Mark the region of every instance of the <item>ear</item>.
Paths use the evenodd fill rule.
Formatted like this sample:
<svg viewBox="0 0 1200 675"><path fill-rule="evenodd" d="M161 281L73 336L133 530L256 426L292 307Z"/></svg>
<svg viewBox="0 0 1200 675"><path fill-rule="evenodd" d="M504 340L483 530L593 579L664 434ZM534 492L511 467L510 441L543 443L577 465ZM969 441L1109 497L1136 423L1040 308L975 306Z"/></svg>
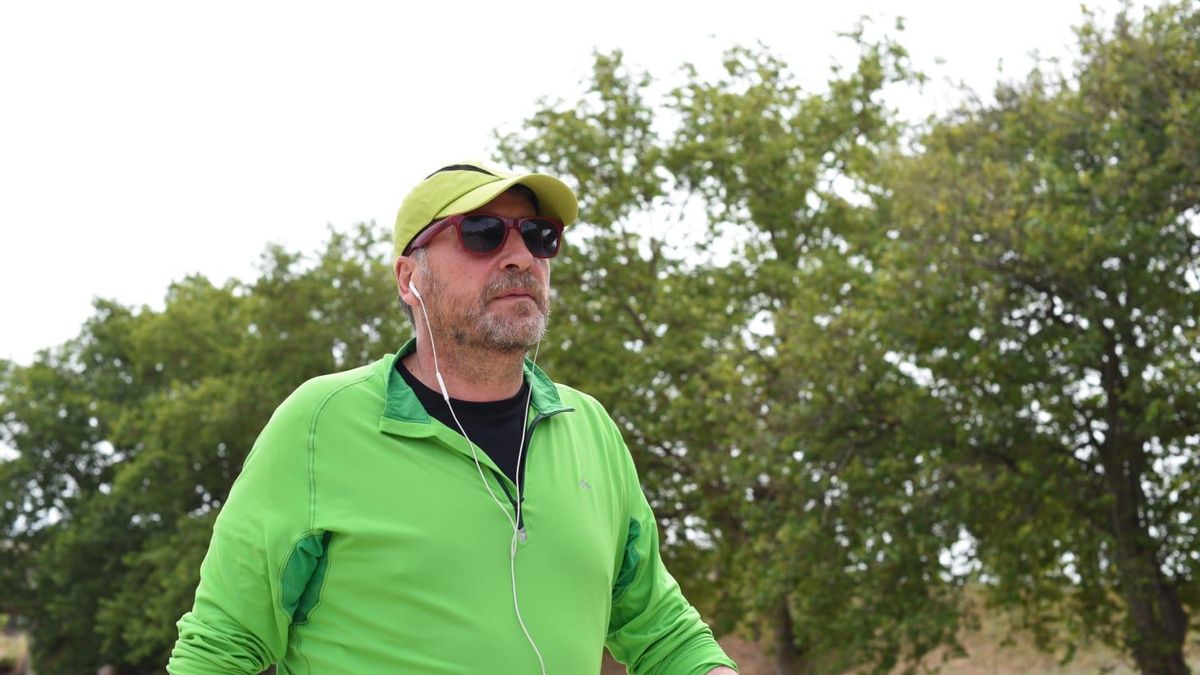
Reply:
<svg viewBox="0 0 1200 675"><path fill-rule="evenodd" d="M408 306L415 309L419 302L411 287L414 282L419 285L420 281L416 262L411 256L399 256L394 260L393 270L399 296Z"/></svg>

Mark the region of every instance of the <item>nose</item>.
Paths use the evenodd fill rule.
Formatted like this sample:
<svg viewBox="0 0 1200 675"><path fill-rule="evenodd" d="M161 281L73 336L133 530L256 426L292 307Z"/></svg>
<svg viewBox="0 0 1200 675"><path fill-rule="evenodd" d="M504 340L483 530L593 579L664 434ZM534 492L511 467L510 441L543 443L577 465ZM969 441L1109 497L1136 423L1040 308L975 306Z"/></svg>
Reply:
<svg viewBox="0 0 1200 675"><path fill-rule="evenodd" d="M505 240L498 254L501 258L500 263L505 269L522 270L530 268L536 259L530 252L515 224L509 226Z"/></svg>

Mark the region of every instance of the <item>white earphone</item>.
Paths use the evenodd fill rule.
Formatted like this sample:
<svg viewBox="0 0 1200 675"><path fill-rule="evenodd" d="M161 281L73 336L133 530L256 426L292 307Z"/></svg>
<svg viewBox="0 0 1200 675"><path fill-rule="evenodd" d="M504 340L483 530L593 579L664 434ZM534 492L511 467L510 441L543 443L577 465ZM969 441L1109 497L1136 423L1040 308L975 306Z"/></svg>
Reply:
<svg viewBox="0 0 1200 675"><path fill-rule="evenodd" d="M503 505L487 481L477 454L477 447L470 439L453 409L445 382L441 373L430 321L423 299L414 283L410 281L409 288L420 303L425 320L434 362L435 375L444 399L459 430L467 442L484 487L513 527L513 534L510 544L510 576L512 584L513 602L518 622L538 659L540 667L541 675L546 675L546 667L541 653L524 622L519 607L515 570L515 560L518 544L518 538L524 534L520 527L522 498L521 493L521 459L525 446L525 439L532 388L527 399L517 460L516 479L517 495L514 518ZM534 361L538 352L535 350Z"/></svg>

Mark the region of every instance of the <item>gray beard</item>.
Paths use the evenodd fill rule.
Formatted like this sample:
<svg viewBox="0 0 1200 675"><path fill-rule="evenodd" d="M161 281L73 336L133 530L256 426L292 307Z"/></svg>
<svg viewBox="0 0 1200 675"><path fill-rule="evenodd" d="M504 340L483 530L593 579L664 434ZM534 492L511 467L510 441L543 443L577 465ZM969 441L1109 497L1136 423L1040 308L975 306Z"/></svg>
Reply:
<svg viewBox="0 0 1200 675"><path fill-rule="evenodd" d="M518 319L503 318L493 314L488 314L482 304L470 309L462 324L450 327L451 337L460 346L487 351L505 353L526 353L544 338L547 328L549 316L536 309L525 309ZM473 335L466 332L466 326L475 326L476 330Z"/></svg>
<svg viewBox="0 0 1200 675"><path fill-rule="evenodd" d="M427 305L435 332L445 332L458 346L473 350L509 354L523 354L538 344L546 333L550 311L547 303L530 272L512 274L487 286L476 301L464 311L455 313L446 303L443 283L430 279L426 284ZM514 310L517 316L503 316L488 312L487 303L498 295L509 290L534 290L534 308L524 304Z"/></svg>

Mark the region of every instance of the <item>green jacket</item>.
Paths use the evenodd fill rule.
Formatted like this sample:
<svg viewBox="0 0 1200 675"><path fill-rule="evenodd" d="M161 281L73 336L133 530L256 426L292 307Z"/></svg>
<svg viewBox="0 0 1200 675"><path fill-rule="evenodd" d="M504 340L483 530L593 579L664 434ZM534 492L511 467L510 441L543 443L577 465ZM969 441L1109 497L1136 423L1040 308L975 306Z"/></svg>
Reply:
<svg viewBox="0 0 1200 675"><path fill-rule="evenodd" d="M214 526L193 608L178 621L179 636L167 668L171 674L256 673L278 661L278 673L539 673L538 660L516 620L510 576L511 525L486 491L462 435L430 417L392 365L415 348L412 340L396 354L352 371L311 379L279 407L259 437ZM732 665L661 562L655 518L641 490L631 457L614 422L594 398L553 382L528 360L524 371L532 390L532 433L526 469L522 513L526 534L514 559L521 613L552 675L599 673L603 645L633 673L693 675L719 665ZM480 451L485 476L507 508L516 486Z"/></svg>

